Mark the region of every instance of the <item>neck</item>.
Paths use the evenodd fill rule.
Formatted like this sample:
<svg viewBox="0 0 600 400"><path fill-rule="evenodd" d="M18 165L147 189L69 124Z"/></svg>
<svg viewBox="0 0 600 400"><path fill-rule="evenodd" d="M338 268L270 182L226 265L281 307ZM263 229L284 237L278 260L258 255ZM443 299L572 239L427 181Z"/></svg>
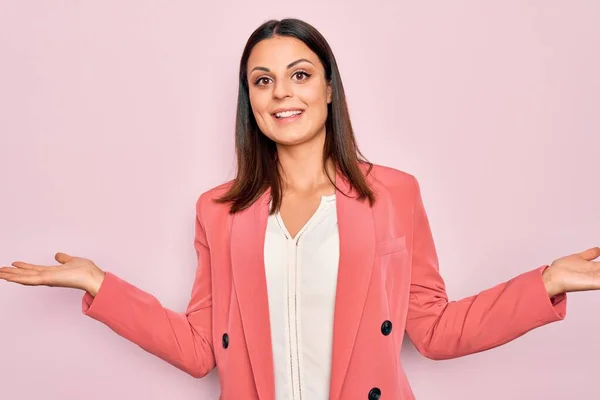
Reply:
<svg viewBox="0 0 600 400"><path fill-rule="evenodd" d="M284 185L284 193L295 192L307 193L318 192L324 192L328 194L332 192L334 187L329 180L325 172L326 169L331 178L335 181L335 169L332 162L328 161L326 166L323 162L323 156L325 137L325 132L315 136L312 140L298 145L290 146L277 146L279 165L280 171Z"/></svg>

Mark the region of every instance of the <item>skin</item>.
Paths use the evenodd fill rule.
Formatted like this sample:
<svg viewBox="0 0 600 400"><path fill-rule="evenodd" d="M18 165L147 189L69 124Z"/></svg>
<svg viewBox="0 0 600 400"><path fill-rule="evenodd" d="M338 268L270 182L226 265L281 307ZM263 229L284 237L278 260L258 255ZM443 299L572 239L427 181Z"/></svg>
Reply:
<svg viewBox="0 0 600 400"><path fill-rule="evenodd" d="M326 81L324 68L317 55L300 40L288 37L275 37L260 42L253 48L248 61L249 96L254 116L262 133L275 142L284 183L284 191L280 212L289 233L294 237L318 207L322 196L335 193L335 188L324 173L326 167L331 177L336 175L331 163L324 167L322 160L326 132L327 104L331 102L332 89L330 82ZM281 108L296 108L304 110L300 118L292 123L280 124L272 114L276 110Z"/></svg>
<svg viewBox="0 0 600 400"><path fill-rule="evenodd" d="M322 195L336 193L325 174L325 169L334 177L334 170L330 164L323 165L322 159L325 134L325 122L327 115L327 103L331 102L331 86L325 79L323 67L316 55L298 39L277 37L260 42L255 46L249 58L248 69L249 93L253 113L262 132L276 143L282 173L284 177L284 192L281 215L292 237L314 212ZM91 260L59 252L54 255L58 265L37 265L16 260L9 266L0 267L0 279L28 286L66 287L84 290L95 296L104 280L104 272ZM562 293L600 289L600 262L593 261L600 256L600 247L593 247L581 252L555 259L543 273L543 280L549 297ZM276 108L300 108L304 110L303 116L291 124L278 124L271 114ZM288 69L288 65L299 59L308 59ZM312 76L307 77L298 71L304 71ZM255 67L267 68L269 72L259 69Z"/></svg>

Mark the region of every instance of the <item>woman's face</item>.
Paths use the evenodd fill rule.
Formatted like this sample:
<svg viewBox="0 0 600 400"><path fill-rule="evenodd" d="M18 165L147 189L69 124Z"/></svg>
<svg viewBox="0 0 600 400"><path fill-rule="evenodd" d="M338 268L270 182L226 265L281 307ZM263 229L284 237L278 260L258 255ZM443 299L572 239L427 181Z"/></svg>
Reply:
<svg viewBox="0 0 600 400"><path fill-rule="evenodd" d="M276 36L261 41L252 49L248 62L247 74L251 107L260 130L268 137L280 145L297 145L325 135L325 123L327 116L327 104L331 102L331 85L325 81L324 68L317 55L313 52L300 40L289 37Z"/></svg>

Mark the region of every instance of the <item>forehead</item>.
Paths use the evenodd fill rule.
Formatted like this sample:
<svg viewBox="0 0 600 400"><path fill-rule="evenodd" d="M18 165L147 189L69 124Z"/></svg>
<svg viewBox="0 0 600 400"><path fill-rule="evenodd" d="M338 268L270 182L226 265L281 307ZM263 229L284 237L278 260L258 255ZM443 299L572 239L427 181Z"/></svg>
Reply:
<svg viewBox="0 0 600 400"><path fill-rule="evenodd" d="M255 67L260 66L268 68L272 70L285 69L288 64L300 58L305 58L309 60L316 66L320 65L318 56L305 44L301 40L291 37L286 37L276 36L261 41L254 46L248 60L248 71L250 71Z"/></svg>

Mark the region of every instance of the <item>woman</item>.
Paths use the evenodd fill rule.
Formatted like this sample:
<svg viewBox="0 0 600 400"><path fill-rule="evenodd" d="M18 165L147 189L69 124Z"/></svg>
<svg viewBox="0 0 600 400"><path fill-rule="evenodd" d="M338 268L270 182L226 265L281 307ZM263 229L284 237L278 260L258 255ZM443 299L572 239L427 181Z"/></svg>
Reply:
<svg viewBox="0 0 600 400"><path fill-rule="evenodd" d="M326 40L311 25L296 19L266 22L251 35L241 58L236 132L237 178L202 194L196 203L195 242L198 264L187 312L178 313L163 307L156 298L102 269L88 259L56 253L57 266L40 266L18 261L0 269L0 278L20 284L68 287L84 290L82 311L145 349L197 378L218 367L223 400L253 399L336 400L414 399L399 356L405 329L420 353L432 359L454 358L499 346L535 328L566 317L566 293L600 288L599 248L593 248L532 269L504 283L460 301L449 302L438 269L438 258L417 180L408 173L367 163L356 146L337 63Z"/></svg>

